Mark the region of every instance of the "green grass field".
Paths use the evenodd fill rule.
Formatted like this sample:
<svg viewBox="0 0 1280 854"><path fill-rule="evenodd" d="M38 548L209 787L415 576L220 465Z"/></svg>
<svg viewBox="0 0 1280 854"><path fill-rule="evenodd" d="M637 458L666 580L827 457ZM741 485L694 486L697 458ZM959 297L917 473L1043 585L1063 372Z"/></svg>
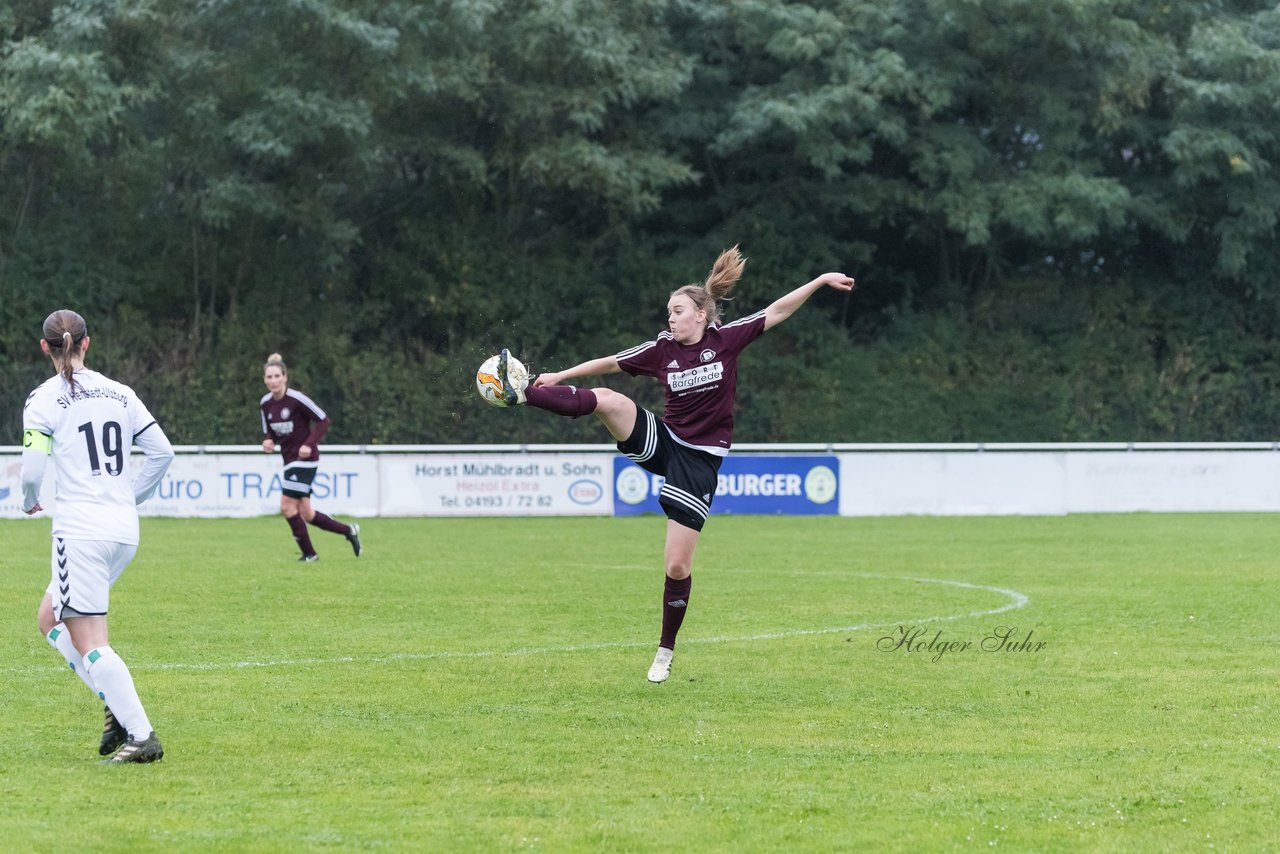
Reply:
<svg viewBox="0 0 1280 854"><path fill-rule="evenodd" d="M219 851L944 851L1252 851L1276 845L1280 751L1279 519L1264 515L1131 515L1048 518L713 518L697 553L690 607L669 682L652 686L644 678L658 635L662 519L373 519L362 522L367 554L357 561L339 536L317 533L320 563L300 566L282 520L143 520L143 549L113 593L112 640L127 662L168 754L155 766L102 767L96 760L102 709L37 633L34 611L47 580L48 522L0 522L0 683L3 687L0 837L6 850ZM1015 630L1001 651L981 648L1002 627Z"/></svg>

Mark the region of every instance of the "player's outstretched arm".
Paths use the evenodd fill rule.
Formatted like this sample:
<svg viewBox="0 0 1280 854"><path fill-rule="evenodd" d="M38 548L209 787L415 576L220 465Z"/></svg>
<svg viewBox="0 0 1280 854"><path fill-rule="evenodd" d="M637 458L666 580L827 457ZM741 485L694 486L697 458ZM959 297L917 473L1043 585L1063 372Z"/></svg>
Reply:
<svg viewBox="0 0 1280 854"><path fill-rule="evenodd" d="M817 291L824 287L829 286L842 291L851 291L856 283L853 278L839 272L828 272L786 294L765 309L765 330L771 329L789 317Z"/></svg>
<svg viewBox="0 0 1280 854"><path fill-rule="evenodd" d="M563 371L544 373L540 374L533 383L534 387L541 387L564 384L570 379L616 373L621 370L615 355L587 361Z"/></svg>

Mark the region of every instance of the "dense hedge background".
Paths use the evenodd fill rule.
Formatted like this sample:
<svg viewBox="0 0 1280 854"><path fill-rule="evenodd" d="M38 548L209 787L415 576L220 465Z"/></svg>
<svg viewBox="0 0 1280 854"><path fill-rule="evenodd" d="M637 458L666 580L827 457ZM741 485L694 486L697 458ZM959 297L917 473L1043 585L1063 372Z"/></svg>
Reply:
<svg viewBox="0 0 1280 854"><path fill-rule="evenodd" d="M739 441L1257 440L1274 438L1280 134L1280 12L1264 1L902 0L785 3L768 0L424 0L204 0L13 0L0 8L0 437L17 442L25 393L51 372L35 343L47 312L73 306L90 320L92 365L137 387L177 443L257 442L262 360L278 349L291 365L291 380L332 412L331 442L603 441L598 424L486 408L472 392L471 375L484 356L506 344L535 368L562 368L649 339L663 327L667 293L704 276L719 250L738 242L751 260L728 317L749 313L820 272L840 268L860 280L852 297L826 292L748 352L740 398ZM608 381L657 406L656 384L617 376Z"/></svg>

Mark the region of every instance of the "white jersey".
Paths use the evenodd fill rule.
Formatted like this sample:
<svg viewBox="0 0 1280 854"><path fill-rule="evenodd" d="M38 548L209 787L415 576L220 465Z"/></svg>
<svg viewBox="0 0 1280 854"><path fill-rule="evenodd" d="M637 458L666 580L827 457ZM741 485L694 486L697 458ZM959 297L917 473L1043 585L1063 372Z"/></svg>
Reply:
<svg viewBox="0 0 1280 854"><path fill-rule="evenodd" d="M51 532L55 537L139 544L139 524L136 506L153 493L173 457L173 448L151 414L132 389L90 369L75 370L75 388L70 387L59 373L32 391L24 406L23 509L28 511L38 502L45 461L51 454L56 468L56 504ZM137 477L131 479L131 447L137 444L147 457Z"/></svg>

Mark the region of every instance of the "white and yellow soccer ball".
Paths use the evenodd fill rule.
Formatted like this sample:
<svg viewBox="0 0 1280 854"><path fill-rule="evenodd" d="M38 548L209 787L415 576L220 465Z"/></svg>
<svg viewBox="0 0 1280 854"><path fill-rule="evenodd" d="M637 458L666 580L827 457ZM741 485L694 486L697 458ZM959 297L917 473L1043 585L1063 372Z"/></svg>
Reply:
<svg viewBox="0 0 1280 854"><path fill-rule="evenodd" d="M500 355L493 355L483 362L476 374L476 387L481 397L489 404L500 407L508 406L503 393L503 385L498 375ZM508 380L514 389L522 390L528 382L528 371L521 361L508 354L507 367Z"/></svg>

